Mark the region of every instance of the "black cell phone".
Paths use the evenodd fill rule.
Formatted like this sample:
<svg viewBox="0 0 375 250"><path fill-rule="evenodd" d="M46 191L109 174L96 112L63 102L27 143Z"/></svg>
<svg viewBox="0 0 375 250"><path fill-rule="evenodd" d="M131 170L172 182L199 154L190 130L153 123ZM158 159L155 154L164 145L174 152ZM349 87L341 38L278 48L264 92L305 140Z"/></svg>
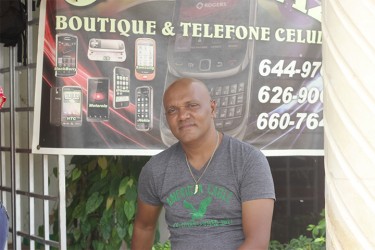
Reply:
<svg viewBox="0 0 375 250"><path fill-rule="evenodd" d="M152 129L153 125L153 91L152 87L148 86L141 86L136 88L136 94L135 98L136 104L135 125L135 128L140 131L148 131Z"/></svg>
<svg viewBox="0 0 375 250"><path fill-rule="evenodd" d="M62 87L52 87L50 90L50 118L49 120L51 125L58 126L62 125L61 124L61 117L62 97Z"/></svg>
<svg viewBox="0 0 375 250"><path fill-rule="evenodd" d="M95 122L108 121L109 119L109 78L89 78L87 82L87 121L91 122Z"/></svg>
<svg viewBox="0 0 375 250"><path fill-rule="evenodd" d="M220 38L193 37L191 33L178 28L175 36L170 38L168 46L168 67L165 85L165 89L176 79L182 77L191 77L204 81L211 93L211 97L217 104L215 123L217 129L239 139L243 139L246 131L249 115L253 61L254 41L247 39L238 39L234 37L230 39ZM176 1L175 5L173 21L175 27L180 27L180 22L207 24L211 26L207 32L211 32L215 25L255 26L256 22L256 1L224 0L219 3L213 0L197 1ZM164 114L164 110L162 106L161 111L160 127L162 140L168 147L177 141L169 129Z"/></svg>
<svg viewBox="0 0 375 250"><path fill-rule="evenodd" d="M62 86L61 120L61 125L67 127L77 127L82 125L82 91L81 87L75 86L64 86L63 88Z"/></svg>
<svg viewBox="0 0 375 250"><path fill-rule="evenodd" d="M151 38L138 38L135 42L135 75L136 79L143 81L149 81L154 79L155 77L156 55L155 57L156 51L156 47L155 40Z"/></svg>
<svg viewBox="0 0 375 250"><path fill-rule="evenodd" d="M56 59L55 76L60 77L65 77L74 76L77 72L77 61L78 41L76 36L69 34L56 34Z"/></svg>
<svg viewBox="0 0 375 250"><path fill-rule="evenodd" d="M130 81L130 70L126 68L119 67L115 67L113 71L113 107L117 109L120 108L127 107L129 104Z"/></svg>
<svg viewBox="0 0 375 250"><path fill-rule="evenodd" d="M177 76L192 77L205 79L220 78L233 75L245 69L249 63L253 50L253 40L247 39L239 39L232 33L230 38L223 37L221 38L211 38L199 36L193 38L192 28L188 29L180 23L196 23L201 25L202 33L209 32L213 36L215 27L222 25L241 26L247 27L255 25L256 13L256 1L250 0L222 0L219 5L216 0L203 0L201 1L176 1L174 11L173 22L176 28L176 35L170 38L168 49L168 65L171 72ZM203 24L211 26L204 27Z"/></svg>

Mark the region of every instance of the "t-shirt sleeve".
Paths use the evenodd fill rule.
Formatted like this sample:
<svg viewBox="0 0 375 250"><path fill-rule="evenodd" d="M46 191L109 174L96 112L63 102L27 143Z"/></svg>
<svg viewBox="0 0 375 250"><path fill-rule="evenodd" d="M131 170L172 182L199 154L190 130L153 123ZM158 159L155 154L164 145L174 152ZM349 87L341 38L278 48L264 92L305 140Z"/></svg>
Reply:
<svg viewBox="0 0 375 250"><path fill-rule="evenodd" d="M246 157L249 158L244 161L243 172L240 189L241 198L242 202L251 200L267 198L275 199L275 193L273 180L269 164L266 157L264 155L260 150L254 148Z"/></svg>
<svg viewBox="0 0 375 250"><path fill-rule="evenodd" d="M156 183L155 182L155 176L153 172L152 164L149 161L142 169L139 177L138 184L138 198L142 201L148 204L157 206L162 204L159 197Z"/></svg>

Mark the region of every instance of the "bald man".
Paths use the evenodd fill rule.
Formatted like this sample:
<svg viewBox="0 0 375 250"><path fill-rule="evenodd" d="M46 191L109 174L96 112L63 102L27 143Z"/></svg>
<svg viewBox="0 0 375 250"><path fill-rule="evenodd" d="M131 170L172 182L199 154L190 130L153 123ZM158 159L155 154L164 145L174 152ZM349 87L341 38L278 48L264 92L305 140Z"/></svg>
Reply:
<svg viewBox="0 0 375 250"><path fill-rule="evenodd" d="M132 240L132 250L151 249L153 244L157 222L162 207L164 207L169 231L172 249L182 250L195 249L214 250L253 249L268 249L275 195L273 182L268 162L263 154L252 146L217 131L214 124L216 104L210 97L210 93L204 83L196 79L188 78L181 78L172 83L165 92L163 98L166 119L172 133L177 138L178 142L159 154L151 158L142 170L139 180L138 191L138 204Z"/></svg>

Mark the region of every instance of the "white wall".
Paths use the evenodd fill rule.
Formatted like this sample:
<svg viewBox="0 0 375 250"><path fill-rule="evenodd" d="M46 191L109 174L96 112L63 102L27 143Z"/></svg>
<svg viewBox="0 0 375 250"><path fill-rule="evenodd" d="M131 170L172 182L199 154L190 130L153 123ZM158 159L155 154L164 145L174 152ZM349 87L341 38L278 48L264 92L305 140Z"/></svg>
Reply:
<svg viewBox="0 0 375 250"><path fill-rule="evenodd" d="M326 217L328 237L327 242L327 249L375 249L375 91L375 1L371 0L354 1L346 0L325 0L323 4L322 24L323 34L323 68L324 90L325 149L326 185Z"/></svg>

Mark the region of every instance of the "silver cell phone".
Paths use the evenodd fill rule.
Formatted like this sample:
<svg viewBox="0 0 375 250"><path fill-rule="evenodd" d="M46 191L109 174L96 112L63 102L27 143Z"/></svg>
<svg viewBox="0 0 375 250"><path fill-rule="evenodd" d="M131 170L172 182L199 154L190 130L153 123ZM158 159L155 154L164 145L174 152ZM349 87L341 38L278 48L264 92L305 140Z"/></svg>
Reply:
<svg viewBox="0 0 375 250"><path fill-rule="evenodd" d="M77 86L64 86L63 88L62 86L61 120L61 125L67 127L77 127L82 125L82 91L81 87Z"/></svg>
<svg viewBox="0 0 375 250"><path fill-rule="evenodd" d="M117 109L122 108L129 106L130 81L130 70L126 68L120 67L115 67L113 71L113 107Z"/></svg>
<svg viewBox="0 0 375 250"><path fill-rule="evenodd" d="M135 119L135 128L140 131L148 131L152 129L153 125L153 91L152 87L148 86L141 86L136 88L135 95L136 108Z"/></svg>
<svg viewBox="0 0 375 250"><path fill-rule="evenodd" d="M87 55L89 60L98 61L124 62L126 59L126 55L125 44L122 40L110 39L104 39L92 38L89 42L88 51Z"/></svg>
<svg viewBox="0 0 375 250"><path fill-rule="evenodd" d="M150 81L155 78L156 60L156 44L154 39L150 38L138 38L135 42L135 75L136 79L143 81Z"/></svg>

